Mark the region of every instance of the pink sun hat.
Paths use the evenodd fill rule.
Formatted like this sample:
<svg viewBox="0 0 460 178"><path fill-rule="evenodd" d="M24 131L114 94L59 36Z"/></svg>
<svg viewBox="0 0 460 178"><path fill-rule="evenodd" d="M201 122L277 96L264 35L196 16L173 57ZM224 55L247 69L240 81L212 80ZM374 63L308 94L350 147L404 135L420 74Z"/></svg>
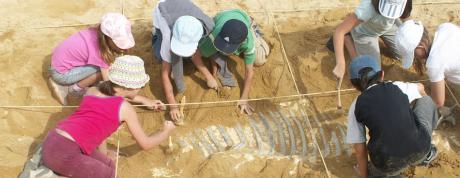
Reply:
<svg viewBox="0 0 460 178"><path fill-rule="evenodd" d="M102 32L106 35L110 37L115 44L115 45L121 49L127 49L132 48L135 44L135 42L133 36L131 32L131 24L129 20L123 15L119 13L106 13L102 18L100 27Z"/></svg>

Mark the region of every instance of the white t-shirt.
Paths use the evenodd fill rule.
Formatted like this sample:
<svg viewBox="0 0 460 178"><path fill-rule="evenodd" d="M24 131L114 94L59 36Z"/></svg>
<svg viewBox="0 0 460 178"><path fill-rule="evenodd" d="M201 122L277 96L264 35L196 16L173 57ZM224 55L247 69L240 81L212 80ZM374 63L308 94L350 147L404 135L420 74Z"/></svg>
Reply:
<svg viewBox="0 0 460 178"><path fill-rule="evenodd" d="M444 80L445 78L452 83L460 85L460 28L454 24L448 23L444 23L439 26L435 35L430 53L426 63L427 71L429 77L431 82L438 82Z"/></svg>
<svg viewBox="0 0 460 178"><path fill-rule="evenodd" d="M159 9L159 4L167 0L160 0L157 5L153 12L153 26L156 28L160 29L160 30L162 34L162 40L160 52L161 59L169 63L171 63L170 41L171 39L171 30L168 25L167 22L162 15L160 10ZM155 29L152 30L155 31Z"/></svg>
<svg viewBox="0 0 460 178"><path fill-rule="evenodd" d="M349 144L361 143L365 143L367 139L366 138L365 126L361 123L358 122L355 115L355 107L357 98L355 98L351 105L349 109L348 116L348 125L347 134L345 142ZM409 103L415 100L416 99L422 98L422 97L418 89L418 85L414 83L409 83L397 81L395 82L391 82L395 85L405 94L408 96ZM376 85L372 85L368 89L374 86Z"/></svg>

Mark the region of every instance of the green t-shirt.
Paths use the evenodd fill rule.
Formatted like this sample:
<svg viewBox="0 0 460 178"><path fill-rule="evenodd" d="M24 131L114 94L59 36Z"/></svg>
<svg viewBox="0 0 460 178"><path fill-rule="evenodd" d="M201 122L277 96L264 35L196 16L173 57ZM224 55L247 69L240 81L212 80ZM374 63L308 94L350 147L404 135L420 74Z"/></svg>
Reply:
<svg viewBox="0 0 460 178"><path fill-rule="evenodd" d="M249 16L243 11L238 9L230 10L223 11L217 14L214 18L215 26L213 30L210 35L201 41L200 40L199 49L203 57L209 57L217 53L219 51L215 47L213 42L214 38L219 34L224 24L229 20L234 19L242 21L246 25L248 29L248 34L247 38L233 54L239 56L240 54L244 54L244 58L245 64L253 64L256 58L255 51L254 38L250 28L251 24L251 20Z"/></svg>

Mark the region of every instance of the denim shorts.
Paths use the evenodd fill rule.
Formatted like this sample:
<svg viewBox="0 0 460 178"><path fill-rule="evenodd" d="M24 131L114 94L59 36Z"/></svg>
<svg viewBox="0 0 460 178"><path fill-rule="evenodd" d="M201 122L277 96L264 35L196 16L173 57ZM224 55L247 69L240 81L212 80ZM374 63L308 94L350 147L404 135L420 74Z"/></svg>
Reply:
<svg viewBox="0 0 460 178"><path fill-rule="evenodd" d="M84 66L76 67L62 74L52 67L49 68L49 71L53 80L57 83L61 85L71 85L76 83L100 71L100 68L96 66L92 65L86 65Z"/></svg>
<svg viewBox="0 0 460 178"><path fill-rule="evenodd" d="M152 46L153 54L157 62L161 63L162 62L161 53L160 55L162 39L162 34L160 30L156 28L155 27L154 31L156 32L152 33L152 38L151 43L152 41Z"/></svg>

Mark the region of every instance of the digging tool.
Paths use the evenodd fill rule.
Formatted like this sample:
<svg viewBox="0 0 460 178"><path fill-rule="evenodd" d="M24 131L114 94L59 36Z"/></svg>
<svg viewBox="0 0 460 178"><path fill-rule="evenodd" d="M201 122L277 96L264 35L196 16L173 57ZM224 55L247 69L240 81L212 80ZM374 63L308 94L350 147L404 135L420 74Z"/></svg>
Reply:
<svg viewBox="0 0 460 178"><path fill-rule="evenodd" d="M167 147L166 152L170 154L171 153L175 150L174 149L172 141L172 137L170 136L169 135L169 140L168 149Z"/></svg>
<svg viewBox="0 0 460 178"><path fill-rule="evenodd" d="M343 77L340 77L337 85L337 98L338 96L337 100L338 98L337 103L337 108L340 113L343 113L341 98L341 87L343 79Z"/></svg>
<svg viewBox="0 0 460 178"><path fill-rule="evenodd" d="M181 115L179 120L174 123L179 126L185 125L184 124L184 120L185 116L184 113L184 109L185 105L182 104L186 103L186 97L184 96L182 96L180 103L181 104L179 108L180 115Z"/></svg>
<svg viewBox="0 0 460 178"><path fill-rule="evenodd" d="M460 107L458 106L460 105L456 104L450 107L443 107L439 108L440 119L439 117L437 124L438 125L445 121L450 123L455 126L456 124L456 120L453 116L452 113L455 108L456 107Z"/></svg>

